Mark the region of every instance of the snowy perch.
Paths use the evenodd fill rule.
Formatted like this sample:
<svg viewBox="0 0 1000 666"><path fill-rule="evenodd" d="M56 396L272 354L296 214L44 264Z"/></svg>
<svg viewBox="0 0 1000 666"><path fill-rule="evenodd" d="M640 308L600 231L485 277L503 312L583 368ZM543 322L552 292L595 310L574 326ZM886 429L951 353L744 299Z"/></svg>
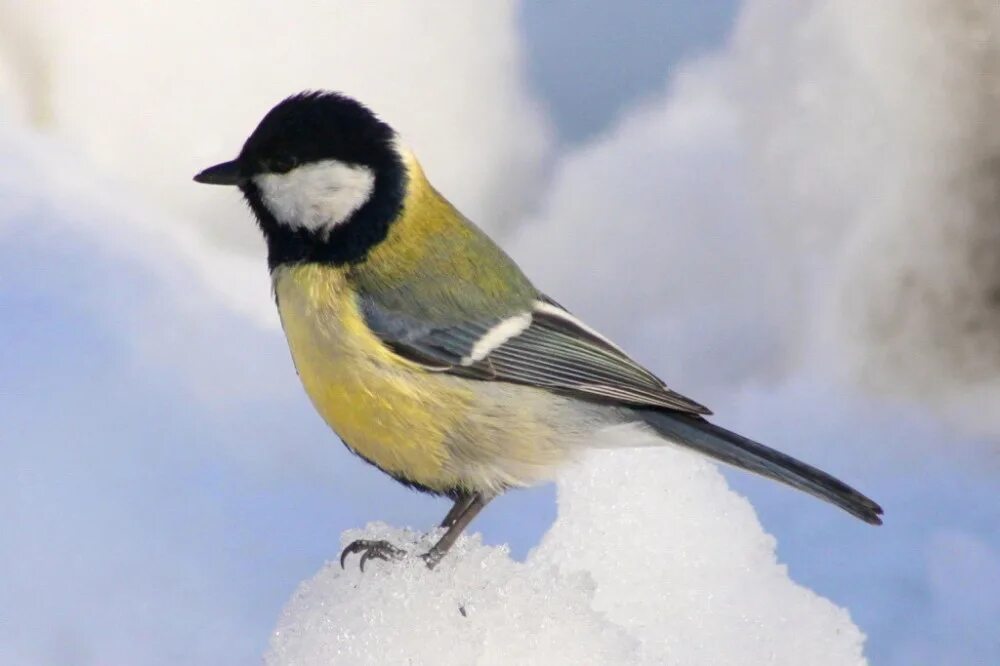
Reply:
<svg viewBox="0 0 1000 666"><path fill-rule="evenodd" d="M730 491L713 465L689 453L666 449L644 449L619 452L596 452L564 474L558 488L558 520L524 564L512 561L503 548L483 546L477 536L460 539L451 556L430 572L417 557L394 563L371 562L366 572L331 561L312 579L302 584L285 608L275 630L266 662L271 665L350 664L476 665L507 664L750 664L829 665L863 664L863 636L846 611L793 582L774 556L775 540L762 530L748 502ZM388 539L418 553L435 538L373 523L363 531L344 533L344 544L359 537Z"/></svg>

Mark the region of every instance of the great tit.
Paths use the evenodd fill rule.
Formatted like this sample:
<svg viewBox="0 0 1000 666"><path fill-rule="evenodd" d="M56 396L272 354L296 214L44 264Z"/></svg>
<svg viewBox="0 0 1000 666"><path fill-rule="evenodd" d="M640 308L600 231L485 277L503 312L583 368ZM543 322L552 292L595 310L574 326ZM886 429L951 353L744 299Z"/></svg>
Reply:
<svg viewBox="0 0 1000 666"><path fill-rule="evenodd" d="M265 237L274 295L295 368L315 408L350 450L408 487L453 499L440 540L422 557L432 568L489 500L508 489L544 482L606 429L625 426L655 434L663 442L688 447L726 463L781 482L832 503L869 524L881 524L879 504L826 473L708 421L709 409L674 391L617 346L534 287L516 264L489 238L436 191L394 130L358 101L334 92L306 92L287 98L269 111L246 141L236 159L208 168L194 177L198 183L238 186ZM359 552L362 560L399 558L404 552L388 542L360 540L349 544L340 557Z"/></svg>

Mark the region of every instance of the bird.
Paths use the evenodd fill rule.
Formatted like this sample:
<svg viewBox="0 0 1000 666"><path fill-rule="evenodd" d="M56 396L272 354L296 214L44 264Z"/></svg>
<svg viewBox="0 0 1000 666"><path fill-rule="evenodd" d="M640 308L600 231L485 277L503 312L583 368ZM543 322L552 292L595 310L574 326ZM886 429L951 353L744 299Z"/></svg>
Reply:
<svg viewBox="0 0 1000 666"><path fill-rule="evenodd" d="M686 447L714 459L782 483L825 500L869 524L881 525L882 507L864 495L820 469L710 422L711 410L672 389L618 346L537 288L505 252L433 187L419 162L394 129L362 103L340 92L313 90L291 95L266 113L233 160L208 167L193 178L198 183L238 187L265 239L274 298L296 371L314 407L348 449L404 485L454 502L441 524L445 532L422 557L432 570L482 509L504 491L550 481L605 429L631 425L667 445ZM362 570L369 559L398 560L408 553L388 541L358 539L342 550L340 562L358 553Z"/></svg>

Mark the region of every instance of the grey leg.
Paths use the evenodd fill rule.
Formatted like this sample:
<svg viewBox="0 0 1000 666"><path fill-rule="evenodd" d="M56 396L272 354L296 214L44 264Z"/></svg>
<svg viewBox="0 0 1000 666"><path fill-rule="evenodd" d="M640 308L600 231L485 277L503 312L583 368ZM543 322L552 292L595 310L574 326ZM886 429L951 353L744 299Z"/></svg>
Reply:
<svg viewBox="0 0 1000 666"><path fill-rule="evenodd" d="M471 493L457 498L453 506L443 520L441 526L447 528L446 532L430 550L421 556L429 568L433 569L448 551L467 526L492 498L478 493ZM365 563L374 558L388 561L400 559L406 555L405 551L383 540L358 540L351 543L342 551L340 561L343 568L349 555L361 553L360 565L363 572Z"/></svg>
<svg viewBox="0 0 1000 666"><path fill-rule="evenodd" d="M441 538L428 552L421 556L425 561L429 569L433 569L440 561L468 525L492 498L476 493L461 512L455 517L445 533ZM455 509L449 512L449 518Z"/></svg>
<svg viewBox="0 0 1000 666"><path fill-rule="evenodd" d="M450 528L458 518L469 506L475 500L475 494L470 493L461 495L455 500L454 504L441 523L440 527Z"/></svg>

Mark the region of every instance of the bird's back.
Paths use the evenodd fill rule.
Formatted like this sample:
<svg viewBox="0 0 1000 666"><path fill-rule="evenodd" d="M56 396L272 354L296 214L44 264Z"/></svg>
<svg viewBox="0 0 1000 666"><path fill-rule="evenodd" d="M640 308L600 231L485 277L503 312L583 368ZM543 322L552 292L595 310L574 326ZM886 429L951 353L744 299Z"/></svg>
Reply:
<svg viewBox="0 0 1000 666"><path fill-rule="evenodd" d="M539 293L516 264L481 230L466 218L428 182L418 162L408 152L403 154L409 183L401 214L389 230L390 238L372 249L369 260L351 269L350 276L360 294L377 294L380 303L390 309L397 309L422 320L449 325L480 317L487 313L490 317L529 309Z"/></svg>

